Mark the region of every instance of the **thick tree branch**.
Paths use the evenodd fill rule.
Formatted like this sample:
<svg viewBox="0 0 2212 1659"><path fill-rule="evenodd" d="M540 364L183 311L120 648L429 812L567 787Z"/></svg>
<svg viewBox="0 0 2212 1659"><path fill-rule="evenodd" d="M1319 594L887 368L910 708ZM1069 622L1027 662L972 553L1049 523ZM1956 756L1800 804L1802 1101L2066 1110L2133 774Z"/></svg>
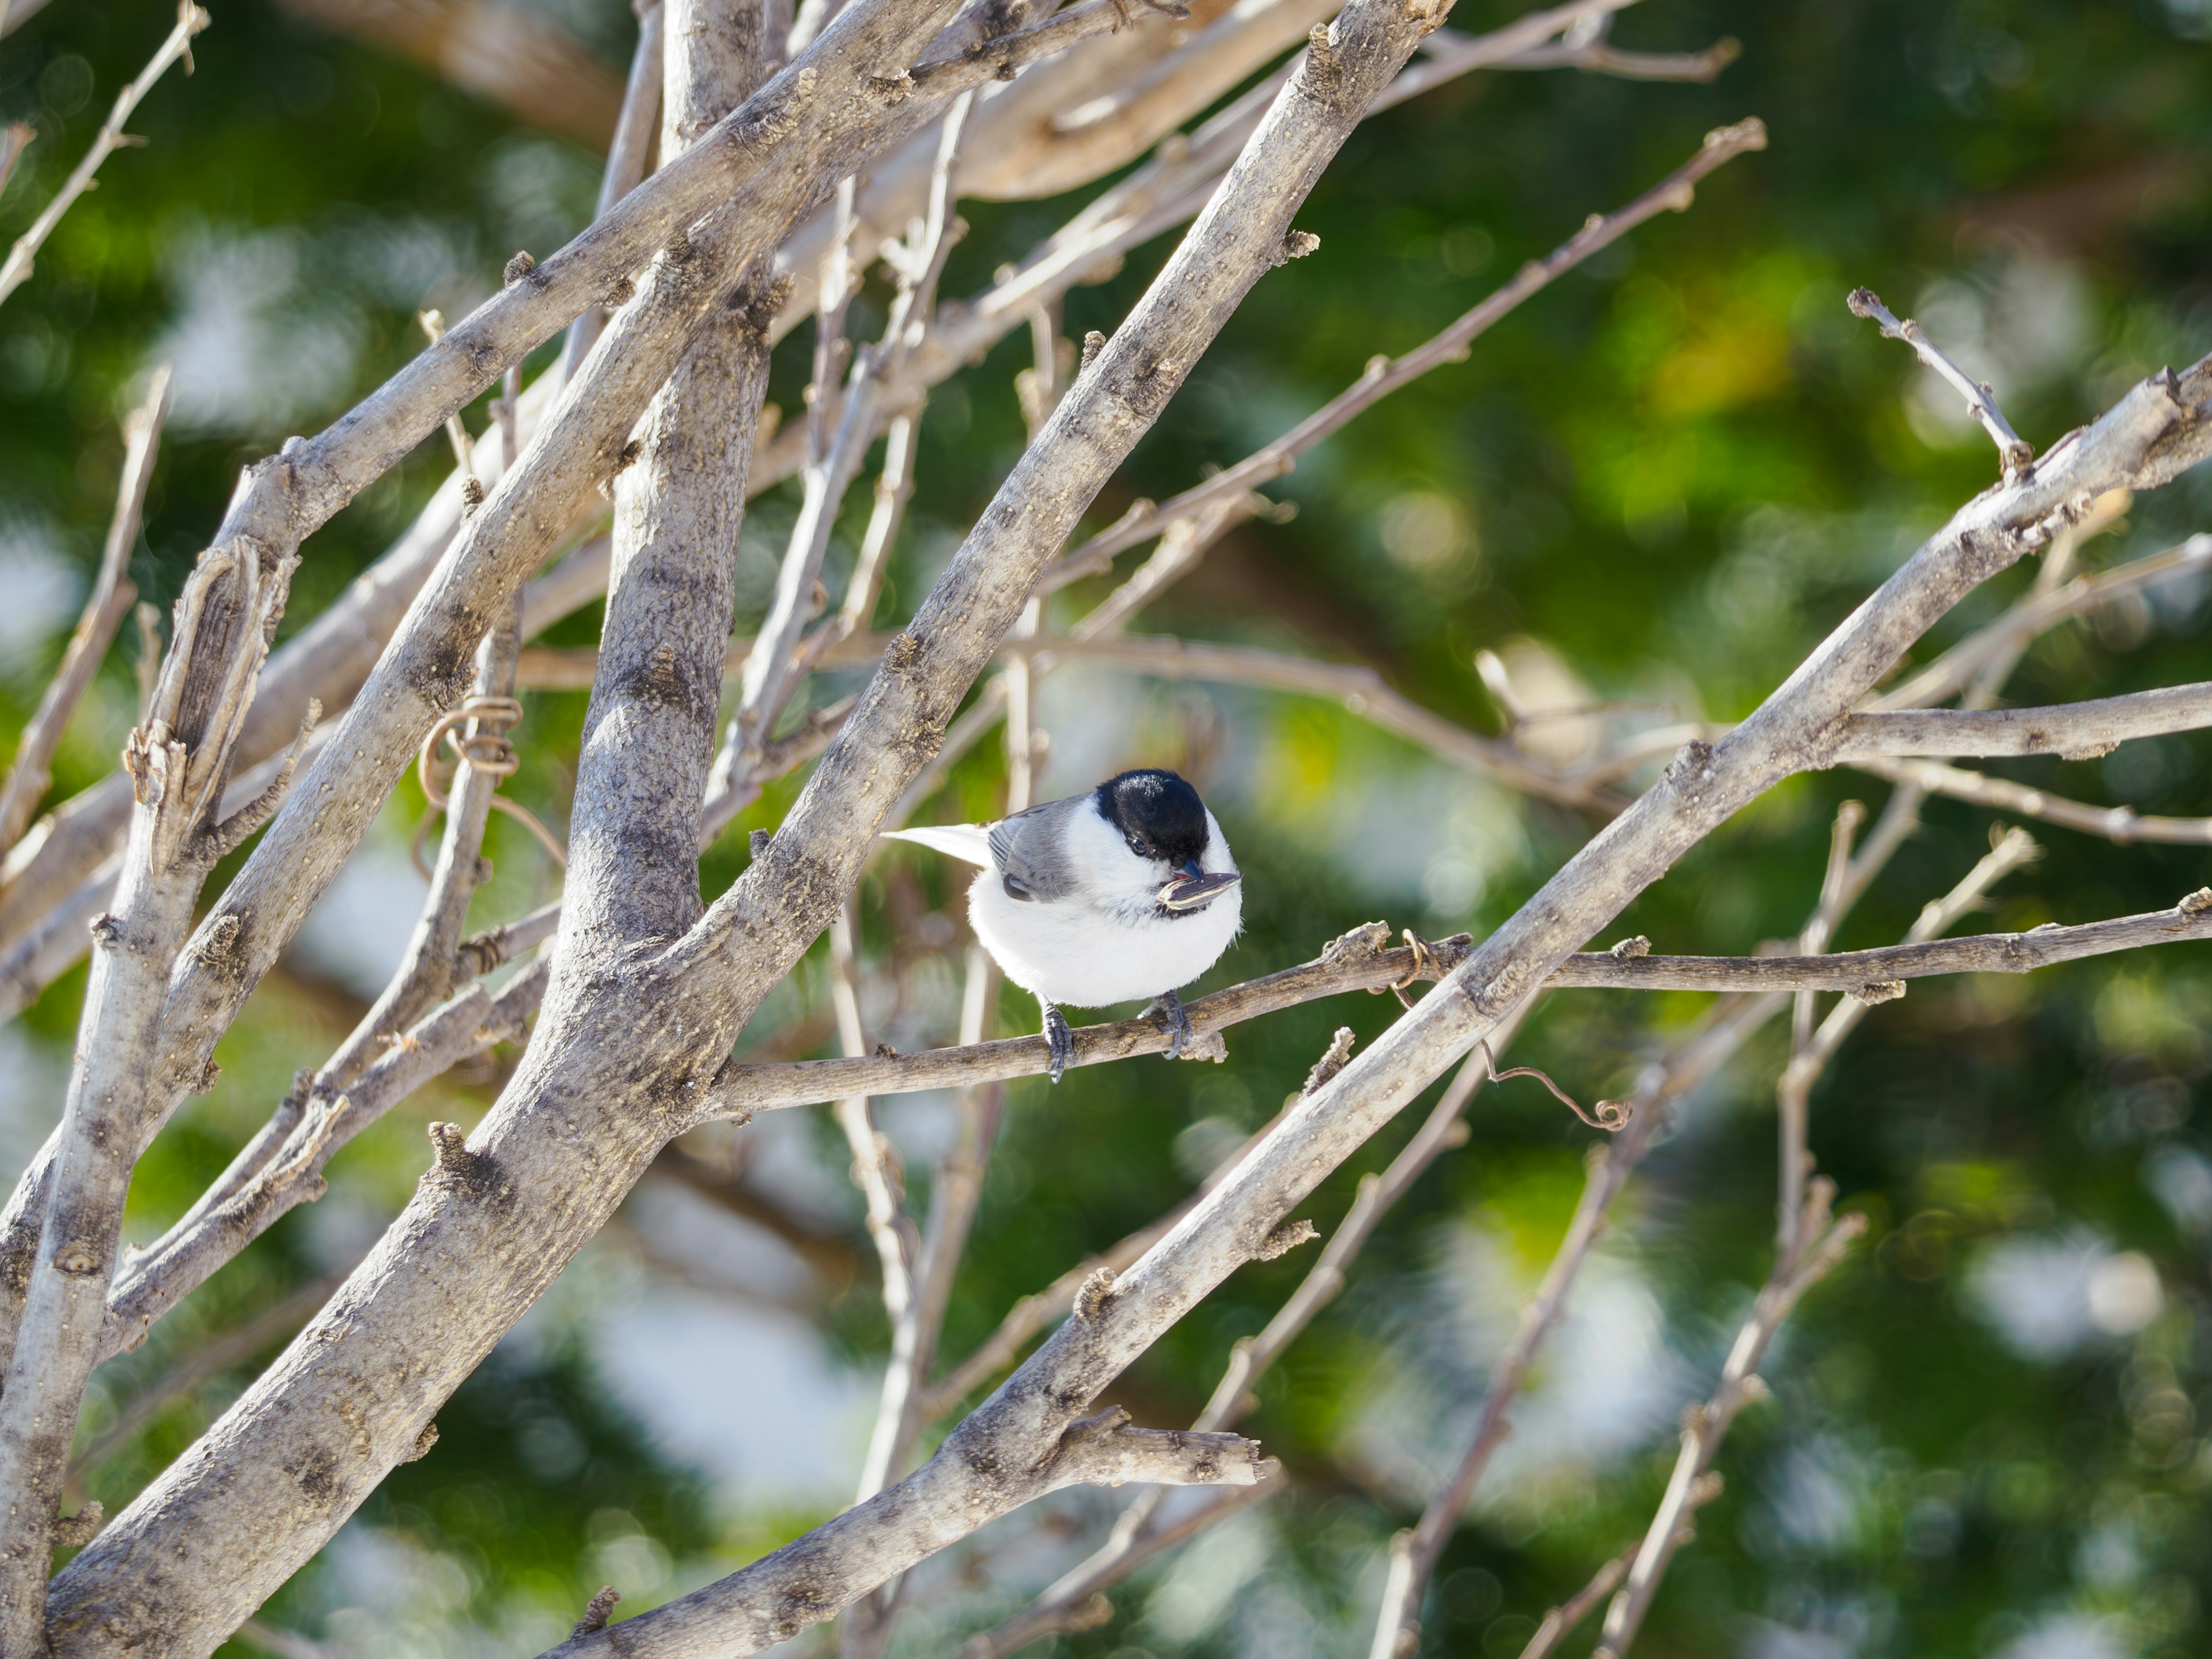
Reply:
<svg viewBox="0 0 2212 1659"><path fill-rule="evenodd" d="M240 727L283 607L295 559L244 541L204 555L179 599L173 638L147 723L133 731L124 755L138 799L112 913L94 923L94 955L36 1254L32 1261L0 1407L0 1655L33 1656L44 1651L46 1583L63 1479L86 1383L96 1362L105 1298L117 1261L125 1200L132 1169L166 1104L155 1077L163 989L188 933L202 882L225 850L221 809Z"/></svg>
<svg viewBox="0 0 2212 1659"><path fill-rule="evenodd" d="M1073 390L880 672L770 847L679 948L629 961L617 978L635 1011L617 1013L606 991L556 969L539 1028L521 1068L470 1146L450 1136L408 1213L295 1347L313 1352L327 1327L354 1348L408 1351L397 1392L367 1391L338 1364L276 1368L58 1580L54 1633L64 1646L145 1603L130 1587L149 1562L173 1563L180 1547L204 1564L186 1605L166 1603L157 1615L166 1631L225 1632L327 1536L389 1466L410 1453L439 1403L586 1237L682 1121L688 1093L705 1084L744 1018L826 922L860 870L877 825L1006 627L1030 581L1282 243L1290 216L1372 91L1432 17L1401 15L1376 37L1358 37L1279 103L1279 131L1232 179L1085 382ZM892 7L867 0L844 13L813 48L819 105L846 106L823 76L853 76L857 126L874 137L863 45L880 61L901 39ZM265 1525L271 1504L296 1504L265 1484L306 1457L329 1472L307 1524ZM575 923L565 905L560 951L593 957L630 941L595 941ZM498 519L528 459L470 521L472 537ZM596 350L578 386L604 378L599 360L622 349L628 310ZM645 1036L645 1052L609 1053L595 1036L610 1025ZM571 832L579 870L600 830L580 810ZM388 687L410 653L409 641L378 671ZM519 586L524 561L513 556L500 575ZM556 432L576 404L573 388L552 417ZM418 602L418 620L439 612L435 589ZM447 563L448 582L470 562L465 548ZM851 1581L845 1601L886 1575ZM560 449L541 433L532 457ZM604 660L595 702L611 684ZM335 1440L326 1424L355 1424Z"/></svg>

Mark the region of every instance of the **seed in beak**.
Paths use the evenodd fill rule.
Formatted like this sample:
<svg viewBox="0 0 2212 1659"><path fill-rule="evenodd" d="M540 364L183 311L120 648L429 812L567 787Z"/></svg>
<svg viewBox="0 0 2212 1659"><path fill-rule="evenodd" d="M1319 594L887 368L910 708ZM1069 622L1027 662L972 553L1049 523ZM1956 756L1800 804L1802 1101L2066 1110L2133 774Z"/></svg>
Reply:
<svg viewBox="0 0 2212 1659"><path fill-rule="evenodd" d="M1157 890L1157 901L1164 908L1174 912L1186 912L1200 908L1240 883L1241 877L1233 872L1180 877Z"/></svg>

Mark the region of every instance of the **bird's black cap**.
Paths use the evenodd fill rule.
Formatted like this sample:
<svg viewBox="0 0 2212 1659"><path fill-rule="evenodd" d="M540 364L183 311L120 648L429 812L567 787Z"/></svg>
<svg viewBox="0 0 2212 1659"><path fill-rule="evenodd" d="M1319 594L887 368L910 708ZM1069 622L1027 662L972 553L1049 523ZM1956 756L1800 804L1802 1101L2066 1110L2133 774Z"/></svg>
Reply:
<svg viewBox="0 0 2212 1659"><path fill-rule="evenodd" d="M1157 857L1177 867L1202 857L1210 841L1206 811L1196 790L1178 775L1164 769L1147 769L1125 772L1100 784L1095 796L1100 814L1121 830L1141 856Z"/></svg>

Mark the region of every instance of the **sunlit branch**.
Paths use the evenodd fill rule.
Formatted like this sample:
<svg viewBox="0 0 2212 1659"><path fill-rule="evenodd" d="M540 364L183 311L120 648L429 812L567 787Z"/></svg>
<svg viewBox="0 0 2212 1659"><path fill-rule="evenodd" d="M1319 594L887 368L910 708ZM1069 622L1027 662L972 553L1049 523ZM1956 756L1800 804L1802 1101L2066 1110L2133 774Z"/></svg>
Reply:
<svg viewBox="0 0 2212 1659"><path fill-rule="evenodd" d="M5 260L0 263L0 302L3 302L31 274L35 256L70 206L94 184L94 175L103 161L117 149L139 142L123 132L124 125L145 95L171 64L183 59L189 75L191 68L190 44L193 37L211 23L210 14L188 0L182 0L174 27L143 71L124 88L87 152L48 204L13 245Z"/></svg>
<svg viewBox="0 0 2212 1659"><path fill-rule="evenodd" d="M1145 514L1126 519L1077 549L1071 557L1103 557L1158 533L1161 526L1210 502L1237 495L1289 473L1300 457L1382 398L1443 363L1462 361L1472 341L1526 300L1625 234L1665 210L1686 211L1692 203L1696 183L1736 155L1765 148L1765 126L1753 119L1710 132L1697 155L1633 202L1609 215L1592 215L1577 234L1543 258L1526 264L1512 280L1424 344L1395 359L1379 356L1370 361L1359 380L1267 447Z"/></svg>

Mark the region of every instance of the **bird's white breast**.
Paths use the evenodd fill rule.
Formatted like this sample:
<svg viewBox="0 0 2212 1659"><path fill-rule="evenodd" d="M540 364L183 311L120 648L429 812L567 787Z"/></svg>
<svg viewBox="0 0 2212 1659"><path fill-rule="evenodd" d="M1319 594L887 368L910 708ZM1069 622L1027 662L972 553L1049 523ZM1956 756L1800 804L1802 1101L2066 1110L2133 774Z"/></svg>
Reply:
<svg viewBox="0 0 2212 1659"><path fill-rule="evenodd" d="M1218 962L1241 928L1241 889L1232 889L1201 910L1180 915L1162 913L1155 895L1167 876L1129 853L1118 830L1099 816L1086 811L1071 823L1073 863L1087 876L1068 896L1054 901L1017 900L1006 892L998 871L986 867L971 887L969 913L978 937L1012 981L1048 1002L1092 1008L1153 998L1191 982ZM1209 811L1209 844L1200 868L1208 873L1234 872L1236 866Z"/></svg>

